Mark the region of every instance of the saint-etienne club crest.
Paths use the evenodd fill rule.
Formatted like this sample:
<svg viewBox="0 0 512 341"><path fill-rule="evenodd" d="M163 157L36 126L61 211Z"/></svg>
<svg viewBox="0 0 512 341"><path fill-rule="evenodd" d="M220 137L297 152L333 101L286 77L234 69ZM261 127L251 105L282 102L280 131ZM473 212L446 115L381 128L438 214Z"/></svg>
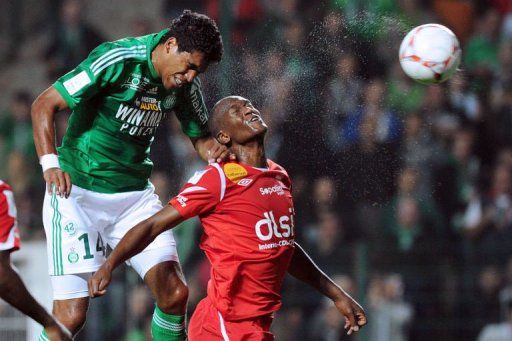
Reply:
<svg viewBox="0 0 512 341"><path fill-rule="evenodd" d="M173 107L176 101L176 96L172 95L169 95L165 97L162 104L164 109L169 109Z"/></svg>

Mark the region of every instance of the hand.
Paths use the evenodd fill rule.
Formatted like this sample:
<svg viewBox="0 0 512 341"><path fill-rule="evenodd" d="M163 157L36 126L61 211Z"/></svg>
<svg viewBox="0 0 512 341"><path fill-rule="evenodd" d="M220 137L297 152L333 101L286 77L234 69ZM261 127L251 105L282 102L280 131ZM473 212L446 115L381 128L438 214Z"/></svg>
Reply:
<svg viewBox="0 0 512 341"><path fill-rule="evenodd" d="M219 143L216 140L207 152L208 156L208 163L220 162L230 160L236 160L236 158L235 154L231 153L229 149L226 146Z"/></svg>
<svg viewBox="0 0 512 341"><path fill-rule="evenodd" d="M52 194L53 186L55 186L56 194L62 197L68 198L71 190L72 185L70 175L59 168L50 168L45 171L43 175L47 185L47 190L49 194Z"/></svg>
<svg viewBox="0 0 512 341"><path fill-rule="evenodd" d="M344 328L347 330L347 334L350 335L354 332L356 332L367 323L367 319L364 311L362 307L354 300L349 296L346 296L334 301L336 307L341 314L345 317L346 321Z"/></svg>
<svg viewBox="0 0 512 341"><path fill-rule="evenodd" d="M63 325L58 321L56 319L55 322L50 325L45 327L45 331L51 341L67 341L72 340L72 335L70 331Z"/></svg>
<svg viewBox="0 0 512 341"><path fill-rule="evenodd" d="M103 264L98 271L95 272L93 276L89 278L88 283L89 294L91 298L99 297L106 293L106 288L111 281L111 272L105 264Z"/></svg>

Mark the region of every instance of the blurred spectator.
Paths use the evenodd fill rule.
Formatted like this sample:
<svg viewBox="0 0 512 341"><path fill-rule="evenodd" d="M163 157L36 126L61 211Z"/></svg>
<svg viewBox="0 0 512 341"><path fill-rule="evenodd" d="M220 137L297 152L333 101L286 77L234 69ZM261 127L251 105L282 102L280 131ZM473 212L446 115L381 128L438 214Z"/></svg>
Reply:
<svg viewBox="0 0 512 341"><path fill-rule="evenodd" d="M7 154L13 151L16 151L24 155L31 160L36 160L35 148L32 135L32 126L30 112L31 105L33 98L26 90L18 90L13 95L8 108L0 117L0 140L4 141Z"/></svg>
<svg viewBox="0 0 512 341"><path fill-rule="evenodd" d="M392 146L378 142L377 132L378 126L377 117L369 115L364 117L359 127L359 143L338 154L339 162L335 165L341 193L341 201L344 207L353 207L352 214L361 228L363 235L377 237L381 215L381 207L391 196L394 190L393 186L395 177L395 173L399 165L396 152Z"/></svg>
<svg viewBox="0 0 512 341"><path fill-rule="evenodd" d="M373 323L370 327L370 339L373 341L404 341L408 340L408 328L413 316L414 312L412 305L404 300L404 284L400 275L396 274L391 275L387 275L383 278L379 276L374 277L369 285L368 292L368 297L370 314L373 318Z"/></svg>
<svg viewBox="0 0 512 341"><path fill-rule="evenodd" d="M376 141L380 143L398 143L401 133L401 124L399 118L392 112L385 107L386 91L386 85L382 79L378 78L370 81L367 85L364 92L364 101L361 109L350 113L342 127L342 134L343 139L342 143L349 146L358 142L360 138L359 127L366 118L375 120L376 125Z"/></svg>
<svg viewBox="0 0 512 341"><path fill-rule="evenodd" d="M442 151L442 147L432 136L429 130L427 129L423 115L416 112L412 112L407 115L404 124L404 134L400 148L399 154L404 167L411 167L417 170L418 174L417 184L418 195L422 198L432 198L433 175L433 171L440 162Z"/></svg>
<svg viewBox="0 0 512 341"><path fill-rule="evenodd" d="M47 75L48 79L55 79L67 72L80 63L90 52L94 48L106 40L96 29L83 20L82 9L83 4L78 0L64 0L61 7L58 19L58 26L56 31L53 35L53 39L46 51L45 57L47 64Z"/></svg>
<svg viewBox="0 0 512 341"><path fill-rule="evenodd" d="M344 223L336 213L331 211L324 211L318 215L318 223L309 226L306 232L307 249L311 256L317 263L321 265L325 272L330 275L340 272L345 272L350 270L350 261L352 257L348 241L350 237Z"/></svg>
<svg viewBox="0 0 512 341"><path fill-rule="evenodd" d="M442 85L432 85L427 87L425 95L423 99L423 103L421 108L422 114L425 118L427 125L431 130L435 137L439 138L443 143L447 144L452 134L461 124L460 119L451 109L448 104L447 94Z"/></svg>
<svg viewBox="0 0 512 341"><path fill-rule="evenodd" d="M401 68L399 62L395 61L392 66L387 80L388 84L388 94L387 99L390 109L393 110L402 115L412 112L416 112L420 109L425 91L425 86L411 80L404 72Z"/></svg>
<svg viewBox="0 0 512 341"><path fill-rule="evenodd" d="M312 322L309 339L323 341L339 341L349 337L345 335L346 332L343 327L345 323L343 316L340 315L339 312L334 304L331 300L323 298L318 312ZM344 288L351 295L355 295L355 284L352 278L346 275L336 275L332 277L336 283Z"/></svg>
<svg viewBox="0 0 512 341"><path fill-rule="evenodd" d="M474 327L475 331L481 330L482 327L490 323L495 323L499 322L500 311L499 296L502 283L502 273L498 267L490 265L487 266L479 273L477 281L477 291L472 305L471 316L474 322Z"/></svg>
<svg viewBox="0 0 512 341"><path fill-rule="evenodd" d="M484 92L490 82L491 77L498 64L498 41L497 39L500 27L500 17L498 12L490 6L484 13L477 17L477 21L475 25L475 29L472 35L469 39L464 49L465 53L463 61L470 73L476 77L474 81L480 94Z"/></svg>
<svg viewBox="0 0 512 341"><path fill-rule="evenodd" d="M505 318L502 323L495 323L487 325L480 333L478 337L478 341L505 341L512 340L512 300L507 301L507 309L506 313Z"/></svg>
<svg viewBox="0 0 512 341"><path fill-rule="evenodd" d="M342 126L349 113L357 111L363 92L363 80L357 75L358 69L358 63L355 55L349 51L347 51L338 55L336 59L336 68L328 84L328 90L324 109L326 113L325 117L324 126L327 132L330 146L335 147L338 143L338 138L339 130L336 128Z"/></svg>
<svg viewBox="0 0 512 341"><path fill-rule="evenodd" d="M418 243L423 243L431 241L442 232L442 219L432 200L428 198L422 198L418 190L418 171L413 168L404 168L398 178L398 188L397 193L386 206L384 218L384 226L385 232L394 239L393 243L399 252L407 253L411 252L418 247Z"/></svg>
<svg viewBox="0 0 512 341"><path fill-rule="evenodd" d="M469 89L466 77L462 72L458 72L448 81L448 89L449 93L448 98L450 107L457 113L458 113L463 120L467 122L478 122L481 118L481 105L479 99L476 94Z"/></svg>
<svg viewBox="0 0 512 341"><path fill-rule="evenodd" d="M470 202L466 211L464 225L464 232L467 238L471 239L475 248L475 253L480 259L497 264L503 264L506 260L512 248L512 170L507 165L501 164L497 164L493 171L490 190L488 194L480 194L474 197Z"/></svg>

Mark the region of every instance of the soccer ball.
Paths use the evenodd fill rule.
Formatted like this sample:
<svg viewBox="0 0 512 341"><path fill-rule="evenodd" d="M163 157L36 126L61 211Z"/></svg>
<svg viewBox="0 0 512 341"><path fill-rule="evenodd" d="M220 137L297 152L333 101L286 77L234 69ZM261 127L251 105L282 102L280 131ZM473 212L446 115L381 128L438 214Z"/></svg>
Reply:
<svg viewBox="0 0 512 341"><path fill-rule="evenodd" d="M435 24L426 24L414 28L405 36L401 44L399 52L399 59L402 69L408 76L417 81L424 84L435 84L440 83L450 78L457 69L461 58L461 51L458 39L452 31L443 25Z"/></svg>

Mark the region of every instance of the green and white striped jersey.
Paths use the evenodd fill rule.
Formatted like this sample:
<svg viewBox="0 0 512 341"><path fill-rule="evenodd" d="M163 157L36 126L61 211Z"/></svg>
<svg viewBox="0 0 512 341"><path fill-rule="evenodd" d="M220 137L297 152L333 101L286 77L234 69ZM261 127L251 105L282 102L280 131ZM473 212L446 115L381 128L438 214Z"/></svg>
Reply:
<svg viewBox="0 0 512 341"><path fill-rule="evenodd" d="M192 84L185 85L178 89L166 90L157 74L151 61L151 53L167 30L158 33L139 37L127 38L102 44L93 50L87 58L73 70L60 78L53 85L62 96L72 110L67 129L62 144L58 149L59 159L62 169L71 174L72 183L86 189L102 193L111 193L141 190L147 187L153 164L149 158L150 146L154 138L155 131L162 120L174 110L185 134L192 138L204 136L208 133L207 125L208 115L200 88L200 81L196 78Z"/></svg>

